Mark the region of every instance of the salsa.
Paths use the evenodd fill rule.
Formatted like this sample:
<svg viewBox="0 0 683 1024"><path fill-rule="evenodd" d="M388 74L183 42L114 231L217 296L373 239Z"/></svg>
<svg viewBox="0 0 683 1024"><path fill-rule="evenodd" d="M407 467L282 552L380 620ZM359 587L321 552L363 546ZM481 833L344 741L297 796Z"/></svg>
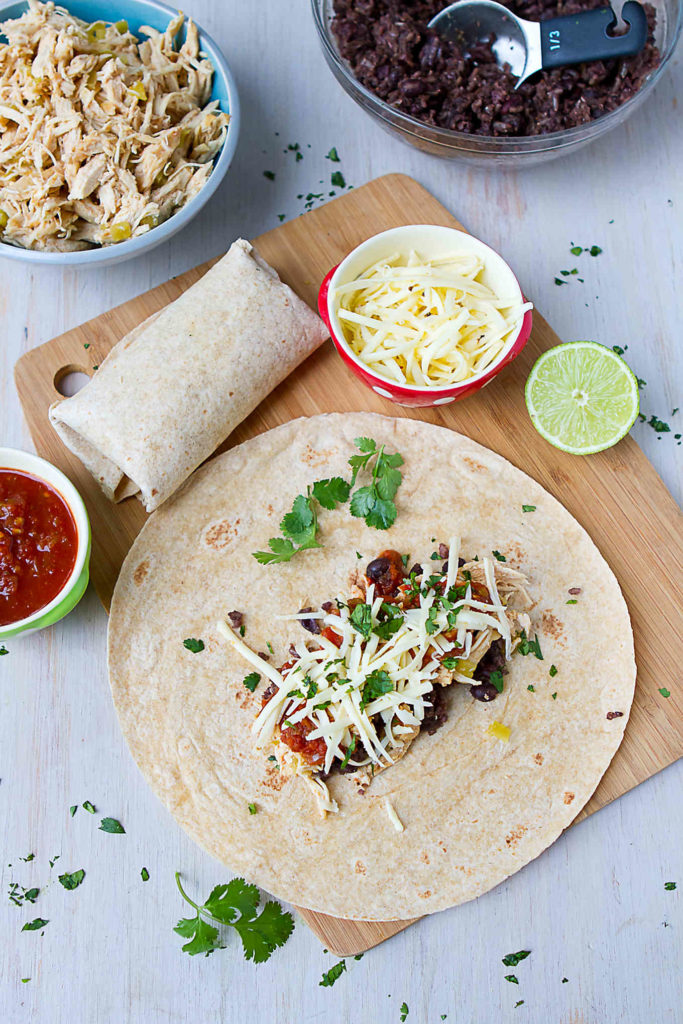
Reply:
<svg viewBox="0 0 683 1024"><path fill-rule="evenodd" d="M43 481L23 472L0 468L0 627L23 619L49 604L62 589L72 572L76 561L78 544L76 524L69 508L59 494Z"/></svg>

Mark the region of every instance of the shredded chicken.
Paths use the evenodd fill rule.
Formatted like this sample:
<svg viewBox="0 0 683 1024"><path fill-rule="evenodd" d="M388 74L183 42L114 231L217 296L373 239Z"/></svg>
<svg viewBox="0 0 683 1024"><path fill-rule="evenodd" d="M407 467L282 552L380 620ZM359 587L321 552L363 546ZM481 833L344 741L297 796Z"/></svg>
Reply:
<svg viewBox="0 0 683 1024"><path fill-rule="evenodd" d="M4 242L31 249L62 252L115 243L150 231L196 195L209 178L213 160L225 141L229 118L210 97L214 67L200 51L196 25L188 20L185 42L177 49L177 37L185 21L182 13L172 20L164 33L143 26L144 42L131 33L126 22L86 24L51 2L28 0L29 8L20 18L4 22L0 27L9 42L0 45L0 236Z"/></svg>

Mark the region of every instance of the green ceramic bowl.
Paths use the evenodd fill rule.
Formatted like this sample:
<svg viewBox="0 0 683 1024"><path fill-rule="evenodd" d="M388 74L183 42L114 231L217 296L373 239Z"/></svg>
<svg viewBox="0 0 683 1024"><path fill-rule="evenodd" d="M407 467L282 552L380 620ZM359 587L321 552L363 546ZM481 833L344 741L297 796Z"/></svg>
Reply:
<svg viewBox="0 0 683 1024"><path fill-rule="evenodd" d="M89 563L91 544L91 534L89 521L84 503L75 487L62 472L38 456L15 449L0 447L0 468L23 472L42 480L59 493L69 508L76 524L78 543L76 560L72 573L62 589L51 602L25 618L0 627L0 641L25 633L33 632L54 624L65 616L76 606L86 589L89 577Z"/></svg>

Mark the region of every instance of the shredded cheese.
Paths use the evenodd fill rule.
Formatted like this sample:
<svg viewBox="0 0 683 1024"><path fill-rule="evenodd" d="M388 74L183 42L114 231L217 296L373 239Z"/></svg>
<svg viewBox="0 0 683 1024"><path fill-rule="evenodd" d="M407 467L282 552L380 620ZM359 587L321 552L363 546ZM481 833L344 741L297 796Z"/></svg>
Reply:
<svg viewBox="0 0 683 1024"><path fill-rule="evenodd" d="M470 252L456 252L448 256L429 259L412 250L407 254L395 254L371 266L357 280L336 287L329 298L338 304L337 314L342 323L346 339L355 353L370 369L396 383L423 386L454 385L484 372L496 361L531 306L516 296L498 296L481 280L486 266L480 257Z"/></svg>
<svg viewBox="0 0 683 1024"><path fill-rule="evenodd" d="M399 817L389 798L385 798L384 803L386 811L390 821L397 832L404 832L404 826Z"/></svg>

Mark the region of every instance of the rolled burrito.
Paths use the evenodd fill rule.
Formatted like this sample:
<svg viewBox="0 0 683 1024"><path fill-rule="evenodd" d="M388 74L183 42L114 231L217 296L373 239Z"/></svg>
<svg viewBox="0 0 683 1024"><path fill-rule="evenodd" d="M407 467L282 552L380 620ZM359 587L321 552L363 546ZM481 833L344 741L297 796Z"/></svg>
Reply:
<svg viewBox="0 0 683 1024"><path fill-rule="evenodd" d="M228 253L181 297L144 322L119 341L88 384L74 396L55 403L49 410L51 423L69 449L80 458L112 502L137 494L148 512L155 510L222 443L242 420L328 336L323 323L244 239L233 243Z"/></svg>

